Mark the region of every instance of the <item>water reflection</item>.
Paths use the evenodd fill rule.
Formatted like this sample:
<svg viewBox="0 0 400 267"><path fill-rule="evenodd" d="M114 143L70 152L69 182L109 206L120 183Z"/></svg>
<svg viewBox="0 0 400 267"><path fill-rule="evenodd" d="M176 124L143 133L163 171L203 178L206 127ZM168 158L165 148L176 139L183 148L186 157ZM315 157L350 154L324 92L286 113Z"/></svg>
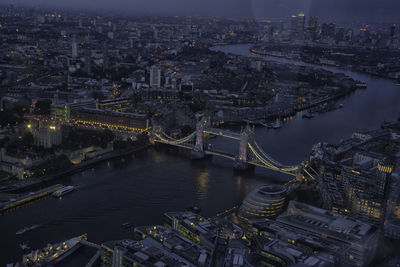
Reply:
<svg viewBox="0 0 400 267"><path fill-rule="evenodd" d="M236 179L237 190L240 190L241 188L242 182L242 178L243 180L242 176L237 176Z"/></svg>
<svg viewBox="0 0 400 267"><path fill-rule="evenodd" d="M200 172L197 178L197 186L196 188L198 197L202 200L203 199L207 198L209 185L209 174L208 169L205 169Z"/></svg>
<svg viewBox="0 0 400 267"><path fill-rule="evenodd" d="M161 163L163 160L163 155L162 153L158 153L154 150L152 150L151 156L153 161L156 163Z"/></svg>

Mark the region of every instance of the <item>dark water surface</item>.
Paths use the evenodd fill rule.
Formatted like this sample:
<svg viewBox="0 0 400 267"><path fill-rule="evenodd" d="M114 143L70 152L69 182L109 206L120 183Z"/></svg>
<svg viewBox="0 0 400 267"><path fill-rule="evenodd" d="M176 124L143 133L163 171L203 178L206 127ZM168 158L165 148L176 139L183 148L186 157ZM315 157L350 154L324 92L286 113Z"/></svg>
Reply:
<svg viewBox="0 0 400 267"><path fill-rule="evenodd" d="M129 233L120 227L121 222L131 221L136 225L163 223L162 214L167 211L176 211L183 210L189 206L196 205L202 208L202 215L210 216L239 204L246 194L254 188L287 177L257 168L254 175L238 175L233 173L232 162L222 159L194 162L184 156L171 152L158 151L151 149L137 155L133 158L116 160L98 165L86 171L60 179L55 182L79 186L79 190L63 197L62 199L48 198L0 216L0 266L21 259L22 253L17 244L29 240L32 248L42 248L48 243L58 242L87 232L90 241L99 242L129 237ZM368 89L358 91L338 101L344 104L344 108L320 115L312 119L302 119L300 113L278 130L256 128L256 140L265 151L277 160L287 164L295 164L307 157L313 144L322 141L336 143L341 139L348 138L355 129L370 129L379 127L384 120L394 121L400 114L400 88L391 81L353 72L324 67L329 70L343 73L368 84ZM224 52L250 56L249 45L235 45L213 48ZM219 147L234 152L238 149L236 144L219 138L213 141ZM40 228L17 237L14 233L21 228L34 224L43 224ZM265 57L264 58L286 62L288 60Z"/></svg>

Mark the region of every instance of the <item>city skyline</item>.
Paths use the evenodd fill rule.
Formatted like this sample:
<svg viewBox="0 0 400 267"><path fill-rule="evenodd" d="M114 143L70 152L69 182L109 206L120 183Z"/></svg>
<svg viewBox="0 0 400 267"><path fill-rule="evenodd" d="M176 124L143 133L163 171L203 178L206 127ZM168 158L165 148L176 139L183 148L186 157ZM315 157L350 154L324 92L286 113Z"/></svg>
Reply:
<svg viewBox="0 0 400 267"><path fill-rule="evenodd" d="M304 0L300 1L290 0L219 0L215 1L207 0L201 2L194 0L150 0L145 2L138 0L127 1L125 0L110 1L106 0L87 0L81 1L73 0L68 2L59 0L54 1L42 0L37 1L27 0L7 0L2 4L14 4L18 6L24 6L44 8L63 8L68 10L79 11L109 12L118 13L125 15L187 15L214 16L248 18L258 19L263 18L284 18L299 13L304 13L308 16L316 15L325 20L330 20L349 23L354 22L371 22L400 23L400 16L397 11L400 9L400 3L395 0L378 1L370 0L361 0L351 1L341 0L337 1L323 0Z"/></svg>

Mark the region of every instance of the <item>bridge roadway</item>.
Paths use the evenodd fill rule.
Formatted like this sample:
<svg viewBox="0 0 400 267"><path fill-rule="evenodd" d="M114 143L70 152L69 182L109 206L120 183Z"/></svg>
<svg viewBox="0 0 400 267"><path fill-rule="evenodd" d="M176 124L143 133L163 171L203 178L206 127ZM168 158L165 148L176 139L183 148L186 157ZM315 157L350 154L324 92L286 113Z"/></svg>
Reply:
<svg viewBox="0 0 400 267"><path fill-rule="evenodd" d="M208 149L207 149L203 151L206 153L204 154L210 155L214 155L224 157L233 160L235 159L235 155L221 151L213 149L212 150ZM188 144L175 144L173 145L179 147L184 148L189 150L193 150L193 146ZM167 144L169 143L160 140L156 140L156 142L163 143L163 144Z"/></svg>
<svg viewBox="0 0 400 267"><path fill-rule="evenodd" d="M253 141L252 143L248 143L248 146L255 157L258 158L247 162L249 164L265 168L284 173L290 175L297 176L297 166L285 166L274 160L270 157ZM180 140L176 140L169 136L163 133L165 137L161 136L160 134L156 134L157 139L154 141L156 142L168 144L187 149L193 150L195 146L190 143L186 143L194 137L197 138L194 133ZM204 133L214 135L220 136L241 141L241 134L236 133L229 131L213 128L206 127L202 128L197 128ZM236 160L236 156L226 152L213 149L205 149L204 152L207 155L214 155L223 157L232 160Z"/></svg>
<svg viewBox="0 0 400 267"><path fill-rule="evenodd" d="M84 239L81 239L80 242L81 244L91 247L98 249L102 248L101 247L100 245L90 242Z"/></svg>
<svg viewBox="0 0 400 267"><path fill-rule="evenodd" d="M240 140L240 134L224 130L212 128L204 128L203 131L203 133L212 134L212 135L221 136L232 139L239 140Z"/></svg>
<svg viewBox="0 0 400 267"><path fill-rule="evenodd" d="M235 155L221 151L214 149L211 150L209 149L204 150L204 151L206 155L214 155L223 157L228 159L235 160ZM296 176L294 173L280 170L271 168L269 168L266 166L255 161L249 161L248 164L249 164L278 171L282 172L289 175ZM193 149L193 146L185 144L174 144L174 146L176 146L191 150ZM157 140L156 142L165 143L163 144L168 144L168 143L161 141Z"/></svg>
<svg viewBox="0 0 400 267"><path fill-rule="evenodd" d="M99 248L96 253L90 260L86 265L86 267L92 267L96 262L101 255L101 251Z"/></svg>
<svg viewBox="0 0 400 267"><path fill-rule="evenodd" d="M233 160L235 160L235 155L232 155L232 154L217 150L214 149L212 150L207 149L203 151L206 153L204 154L213 155L219 156Z"/></svg>

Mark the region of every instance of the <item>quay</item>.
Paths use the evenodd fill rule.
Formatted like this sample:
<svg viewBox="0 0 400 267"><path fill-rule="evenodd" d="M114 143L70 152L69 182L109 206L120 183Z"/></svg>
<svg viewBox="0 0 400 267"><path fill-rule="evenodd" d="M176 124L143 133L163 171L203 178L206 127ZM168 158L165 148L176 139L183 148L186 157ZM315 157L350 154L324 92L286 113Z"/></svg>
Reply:
<svg viewBox="0 0 400 267"><path fill-rule="evenodd" d="M33 179L31 178L26 181L17 184L4 189L0 190L0 193L20 193L20 192L48 184L53 180L60 177L64 175L68 175L80 172L96 164L106 161L130 155L136 153L140 152L150 147L150 145L146 145L141 147L135 148L129 148L122 150L115 151L105 154L100 157L85 161L81 163L73 165L67 168L51 174Z"/></svg>
<svg viewBox="0 0 400 267"><path fill-rule="evenodd" d="M38 200L45 197L62 188L64 187L60 184L56 184L45 188L38 191L29 193L8 201L0 204L0 213L1 215L8 211L12 210L16 208L27 204L36 200Z"/></svg>

